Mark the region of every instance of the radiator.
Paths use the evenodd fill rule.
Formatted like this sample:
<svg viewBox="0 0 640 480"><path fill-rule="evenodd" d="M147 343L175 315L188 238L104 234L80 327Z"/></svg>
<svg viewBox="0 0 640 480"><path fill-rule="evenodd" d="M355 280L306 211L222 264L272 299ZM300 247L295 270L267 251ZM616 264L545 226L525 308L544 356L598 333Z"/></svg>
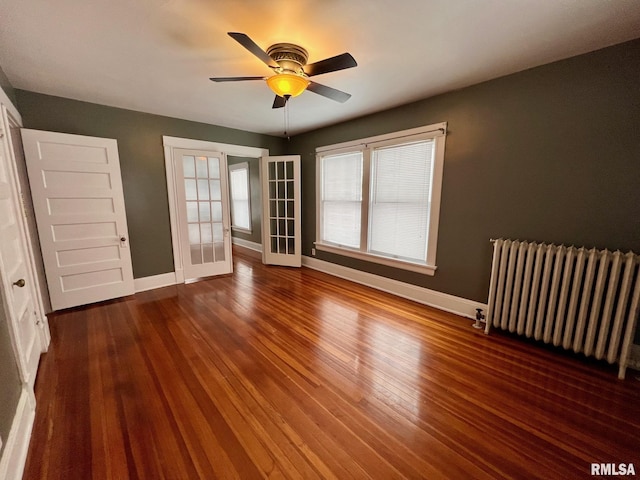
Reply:
<svg viewBox="0 0 640 480"><path fill-rule="evenodd" d="M498 239L492 240L494 247L485 334L492 326L592 357L619 365L618 378L624 378L637 321L640 296L640 257L632 252L625 253L541 243Z"/></svg>

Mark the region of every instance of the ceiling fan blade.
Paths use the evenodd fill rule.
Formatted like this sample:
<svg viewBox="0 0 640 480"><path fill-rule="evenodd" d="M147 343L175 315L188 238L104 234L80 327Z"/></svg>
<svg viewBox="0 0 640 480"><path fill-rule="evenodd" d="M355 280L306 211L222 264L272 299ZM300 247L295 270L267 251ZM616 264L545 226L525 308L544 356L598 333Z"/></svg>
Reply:
<svg viewBox="0 0 640 480"><path fill-rule="evenodd" d="M277 68L280 66L263 50L249 37L245 34L236 32L228 32L228 35L234 39L254 55L267 65L272 68Z"/></svg>
<svg viewBox="0 0 640 480"><path fill-rule="evenodd" d="M307 65L303 68L308 77L336 71L356 67L357 63L353 57L348 53L344 53L339 55Z"/></svg>
<svg viewBox="0 0 640 480"><path fill-rule="evenodd" d="M287 98L276 95L273 104L272 108L274 109L281 108L285 107L285 106L287 102Z"/></svg>
<svg viewBox="0 0 640 480"><path fill-rule="evenodd" d="M214 77L210 78L211 81L218 82L233 82L240 81L261 80L266 80L266 77L261 77L253 76L251 77Z"/></svg>
<svg viewBox="0 0 640 480"><path fill-rule="evenodd" d="M314 82L310 82L307 88L310 91L338 102L343 103L347 101L351 96L351 95L345 92Z"/></svg>

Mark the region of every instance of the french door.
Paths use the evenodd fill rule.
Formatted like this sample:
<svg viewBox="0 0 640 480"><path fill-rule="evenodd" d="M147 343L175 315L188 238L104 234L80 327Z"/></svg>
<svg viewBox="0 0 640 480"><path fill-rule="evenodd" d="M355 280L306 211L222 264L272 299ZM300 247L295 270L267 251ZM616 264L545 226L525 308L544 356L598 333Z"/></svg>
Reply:
<svg viewBox="0 0 640 480"><path fill-rule="evenodd" d="M198 278L232 273L232 250L231 245L227 166L226 158L222 153L203 150L196 150L173 148L173 169L175 176L176 203L178 208L178 223L180 250L182 259L184 280L192 280Z"/></svg>
<svg viewBox="0 0 640 480"><path fill-rule="evenodd" d="M263 263L268 264L297 267L301 267L301 230L300 213L301 209L300 196L300 156L295 155L287 156L267 156L261 158L261 169L263 200Z"/></svg>
<svg viewBox="0 0 640 480"><path fill-rule="evenodd" d="M118 153L116 140L35 130L23 129L22 136L35 213L52 308L56 310L134 294L134 286L128 233Z"/></svg>

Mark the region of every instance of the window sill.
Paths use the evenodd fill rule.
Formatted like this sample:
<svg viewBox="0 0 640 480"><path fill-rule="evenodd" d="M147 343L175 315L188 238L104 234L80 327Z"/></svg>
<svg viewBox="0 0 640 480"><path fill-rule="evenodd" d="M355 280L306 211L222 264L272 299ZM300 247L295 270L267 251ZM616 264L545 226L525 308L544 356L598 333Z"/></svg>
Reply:
<svg viewBox="0 0 640 480"><path fill-rule="evenodd" d="M434 275L437 268L435 265L431 265L421 264L389 258L344 247L315 242L315 247L319 250L366 261L405 270L421 273L432 276Z"/></svg>
<svg viewBox="0 0 640 480"><path fill-rule="evenodd" d="M235 232L247 234L251 234L253 230L249 229L244 229L246 228L232 226L231 228L233 232Z"/></svg>

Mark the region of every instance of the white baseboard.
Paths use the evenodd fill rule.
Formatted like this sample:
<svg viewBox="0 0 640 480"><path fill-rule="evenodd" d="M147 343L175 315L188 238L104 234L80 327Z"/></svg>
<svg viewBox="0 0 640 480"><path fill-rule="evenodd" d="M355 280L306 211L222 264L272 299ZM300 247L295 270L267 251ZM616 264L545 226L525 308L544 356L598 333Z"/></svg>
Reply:
<svg viewBox="0 0 640 480"><path fill-rule="evenodd" d="M0 479L18 479L22 478L27 456L29 444L35 416L35 399L25 385L22 390L10 432L5 445L4 451L0 460Z"/></svg>
<svg viewBox="0 0 640 480"><path fill-rule="evenodd" d="M134 279L134 288L136 293L158 288L177 284L175 272L169 272L167 273L158 275L139 278Z"/></svg>
<svg viewBox="0 0 640 480"><path fill-rule="evenodd" d="M258 252L262 252L262 244L242 239L235 237L232 238L232 243Z"/></svg>
<svg viewBox="0 0 640 480"><path fill-rule="evenodd" d="M364 285L436 308L465 317L475 319L477 307L486 311L487 305L482 303L413 285L328 262L311 257L302 256L302 264L307 267Z"/></svg>
<svg viewBox="0 0 640 480"><path fill-rule="evenodd" d="M322 272L358 283L442 310L469 318L475 319L476 309L480 308L486 311L487 305L482 303L413 285L324 261L312 257L302 256L302 265ZM135 292L140 292L177 284L177 277L175 271L163 274L134 279ZM232 243L262 253L262 245L254 242L234 238Z"/></svg>

